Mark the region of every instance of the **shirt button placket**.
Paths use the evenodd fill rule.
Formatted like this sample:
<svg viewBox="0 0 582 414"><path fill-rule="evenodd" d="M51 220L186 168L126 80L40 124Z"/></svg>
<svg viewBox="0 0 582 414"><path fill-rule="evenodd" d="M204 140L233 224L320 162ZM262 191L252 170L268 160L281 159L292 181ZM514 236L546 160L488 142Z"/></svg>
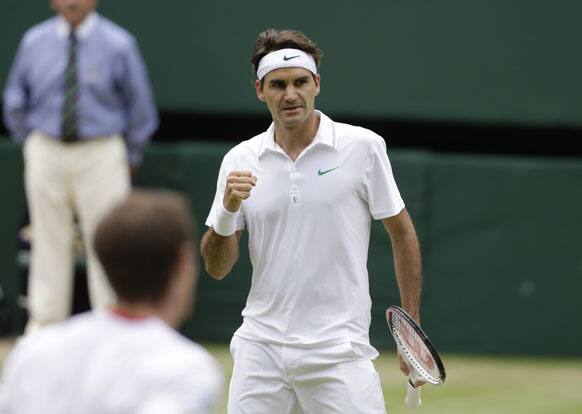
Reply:
<svg viewBox="0 0 582 414"><path fill-rule="evenodd" d="M290 206L295 207L301 205L300 179L300 173L297 171L295 163L291 163L289 171L289 181L290 185L289 189L290 201Z"/></svg>

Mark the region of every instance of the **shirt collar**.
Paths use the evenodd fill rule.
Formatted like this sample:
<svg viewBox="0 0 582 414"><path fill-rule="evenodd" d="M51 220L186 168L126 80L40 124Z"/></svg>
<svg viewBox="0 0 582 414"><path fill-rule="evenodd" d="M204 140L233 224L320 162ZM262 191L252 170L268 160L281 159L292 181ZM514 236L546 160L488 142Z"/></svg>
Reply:
<svg viewBox="0 0 582 414"><path fill-rule="evenodd" d="M314 110L320 119L319 127L313 141L308 148L320 145L328 146L333 149L337 149L336 142L335 132L332 120L320 111ZM275 141L275 128L274 123L272 123L263 135L258 154L259 159L264 155L266 151L271 151L278 152L282 151Z"/></svg>
<svg viewBox="0 0 582 414"><path fill-rule="evenodd" d="M78 25L76 32L77 38L83 40L87 38L95 29L99 20L99 16L97 12L93 11ZM71 27L65 19L65 18L58 14L57 19L57 35L61 38L66 38L70 35Z"/></svg>

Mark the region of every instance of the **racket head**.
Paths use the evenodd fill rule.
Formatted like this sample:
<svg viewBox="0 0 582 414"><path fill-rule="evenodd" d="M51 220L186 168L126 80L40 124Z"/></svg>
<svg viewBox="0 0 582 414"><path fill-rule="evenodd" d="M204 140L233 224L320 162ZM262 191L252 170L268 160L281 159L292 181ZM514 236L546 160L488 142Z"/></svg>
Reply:
<svg viewBox="0 0 582 414"><path fill-rule="evenodd" d="M432 384L437 385L444 383L446 376L444 365L436 350L426 334L414 320L411 316L406 313L401 307L394 305L386 309L386 318L391 333L401 354L408 364L424 380Z"/></svg>

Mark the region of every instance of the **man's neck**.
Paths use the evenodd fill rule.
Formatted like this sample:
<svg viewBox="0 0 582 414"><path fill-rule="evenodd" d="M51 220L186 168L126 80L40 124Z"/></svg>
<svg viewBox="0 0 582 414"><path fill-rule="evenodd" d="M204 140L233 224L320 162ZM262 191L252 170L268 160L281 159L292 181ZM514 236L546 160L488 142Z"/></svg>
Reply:
<svg viewBox="0 0 582 414"><path fill-rule="evenodd" d="M123 318L135 320L145 319L151 317L156 317L162 320L172 327L177 328L182 320L182 315L173 304L163 300L158 304L154 304L147 302L131 302L120 300L110 308L113 313Z"/></svg>
<svg viewBox="0 0 582 414"><path fill-rule="evenodd" d="M303 151L306 148L313 142L318 130L320 119L319 115L314 111L306 121L300 125L289 128L279 124L275 123L275 141L292 160L295 161Z"/></svg>
<svg viewBox="0 0 582 414"><path fill-rule="evenodd" d="M136 303L121 300L111 307L111 311L117 315L130 319L144 319L152 316L156 314L156 310L151 304L142 302Z"/></svg>
<svg viewBox="0 0 582 414"><path fill-rule="evenodd" d="M96 12L91 12L81 21L74 27L62 15L58 15L57 33L60 37L65 38L69 36L71 30L74 30L76 36L80 39L85 39L94 31L96 26L98 22L99 17Z"/></svg>

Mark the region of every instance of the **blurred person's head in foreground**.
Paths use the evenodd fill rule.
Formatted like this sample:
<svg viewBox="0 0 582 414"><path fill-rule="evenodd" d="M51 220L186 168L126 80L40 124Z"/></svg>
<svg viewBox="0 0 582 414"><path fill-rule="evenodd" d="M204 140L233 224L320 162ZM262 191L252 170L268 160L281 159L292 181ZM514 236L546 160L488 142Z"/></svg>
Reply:
<svg viewBox="0 0 582 414"><path fill-rule="evenodd" d="M183 196L172 192L150 191L135 191L126 199L115 206L100 222L95 233L94 244L97 255L117 296L116 310L137 317L157 315L175 328L180 325L191 310L197 281L197 258L194 237L193 223L188 204Z"/></svg>

